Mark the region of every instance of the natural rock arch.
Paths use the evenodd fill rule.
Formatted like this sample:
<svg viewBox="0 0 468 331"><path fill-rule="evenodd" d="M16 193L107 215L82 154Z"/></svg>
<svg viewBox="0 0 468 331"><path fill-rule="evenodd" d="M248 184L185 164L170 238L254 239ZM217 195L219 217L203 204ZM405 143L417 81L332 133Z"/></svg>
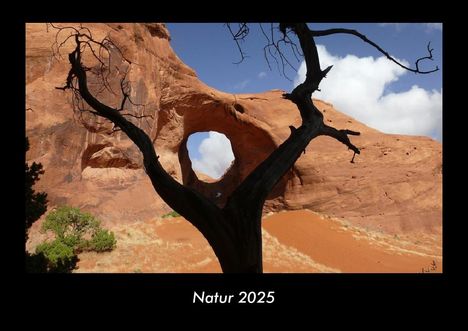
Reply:
<svg viewBox="0 0 468 331"><path fill-rule="evenodd" d="M220 206L224 206L226 199L243 179L264 159L277 148L277 144L267 129L262 129L261 123L248 123L253 121L248 115L244 115L236 109L244 109L240 103L236 103L231 106L224 100L206 100L206 95L202 95L192 98L191 104L187 104L183 101L179 104L173 104L171 109L176 110L181 118L180 127L175 131L163 122L175 115L160 115L161 126L158 134L165 136L167 131L171 130L176 148L180 167L181 183L195 189ZM222 177L214 182L208 183L199 179L193 170L186 145L189 136L195 132L213 131L223 134L230 140L235 159L233 163ZM288 175L278 183L269 196L269 200L281 197L284 192L287 181L293 175L292 170ZM221 197L216 198L216 192L222 192ZM163 108L162 113L171 111Z"/></svg>

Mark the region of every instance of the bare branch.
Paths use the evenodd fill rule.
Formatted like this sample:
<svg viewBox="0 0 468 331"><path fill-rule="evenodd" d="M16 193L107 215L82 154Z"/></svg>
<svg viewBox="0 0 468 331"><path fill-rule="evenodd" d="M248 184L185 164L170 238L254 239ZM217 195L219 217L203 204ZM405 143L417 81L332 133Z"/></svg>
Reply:
<svg viewBox="0 0 468 331"><path fill-rule="evenodd" d="M119 107L118 111L122 111L124 109L125 103L129 97L128 85L125 81L127 73L127 71L124 76L121 80L120 82L121 90L123 97L122 99L120 109Z"/></svg>
<svg viewBox="0 0 468 331"><path fill-rule="evenodd" d="M283 37L276 42L275 47L279 52L280 48L280 43L282 43L286 45L290 45L294 55L297 61L300 62L299 58L298 58L294 49L293 45L297 47L290 39L288 36L289 35L283 35ZM289 62L285 56L284 57L286 62L293 70L297 71L297 69Z"/></svg>
<svg viewBox="0 0 468 331"><path fill-rule="evenodd" d="M240 41L244 41L245 37L247 36L249 32L249 28L247 24L245 23L240 23L237 32L234 33L229 22L225 24L226 25L238 48L241 58L238 62L234 62L233 64L239 64L248 56L243 52L242 48L239 43Z"/></svg>
<svg viewBox="0 0 468 331"><path fill-rule="evenodd" d="M360 154L360 151L356 146L352 144L348 137L348 135L360 135L360 133L358 132L345 129L343 130L338 130L325 124L324 124L319 134L329 136L334 138L344 144L350 149L354 151L354 153L359 154ZM353 158L354 160L354 155Z"/></svg>
<svg viewBox="0 0 468 331"><path fill-rule="evenodd" d="M80 42L80 53L84 53L88 49L90 50L93 57L95 59L99 62L99 67L94 69L96 74L101 81L106 90L117 96L108 80L111 72L111 51L116 50L120 56L121 60L122 60L130 65L133 63L125 57L121 51L112 41L108 34L100 41L93 39L91 32L87 27L83 27L81 24L79 29L72 26L66 26L62 27L50 24L57 32L55 37L55 41L52 46L53 53L55 57L61 58L61 54L60 50L69 40L72 37L78 38ZM69 31L70 33L63 41L59 43L59 36L64 31ZM107 56L107 64L102 60ZM98 50L94 48L98 46Z"/></svg>
<svg viewBox="0 0 468 331"><path fill-rule="evenodd" d="M427 46L427 50L429 55L424 57L422 57L416 60L415 64L417 72L422 73L428 73L433 72L438 70L438 68L436 65L436 69L432 70L434 71L425 72L421 72L419 69L419 61L427 59L433 61L433 57L432 53L433 49L431 48L430 47L430 41Z"/></svg>
<svg viewBox="0 0 468 331"><path fill-rule="evenodd" d="M419 63L421 60L428 59L433 60L432 53L433 49L430 49L430 42L427 48L429 55L416 60L415 65L416 68L411 68L404 65L398 61L387 52L374 42L368 39L366 36L355 30L342 28L334 28L336 29L318 30L310 30L311 37L317 37L326 36L334 34L347 34L354 35L375 48L381 53L385 55L388 59L395 63L399 66L411 72L423 74L427 74L440 70L436 65L435 69L427 71L421 71L419 68Z"/></svg>
<svg viewBox="0 0 468 331"><path fill-rule="evenodd" d="M270 40L263 28L262 23L259 23L260 28L263 34L267 40L267 45L265 45L263 49L264 51L264 57L271 72L271 68L266 51L269 50Z"/></svg>
<svg viewBox="0 0 468 331"><path fill-rule="evenodd" d="M268 55L272 57L275 61L277 65L278 70L284 77L290 81L292 81L286 72L286 67L291 68L295 73L297 70L294 65L291 64L282 49L282 45L289 46L296 60L300 61L298 56L303 56L298 49L296 44L290 39L288 35L284 35L279 38L275 38L275 30L279 30L270 22L270 36L268 36L263 27L261 23L259 25L262 32L267 42L263 49L264 51L264 56L267 62L269 68L271 71L271 66L268 57ZM281 68L280 70L279 63L281 61Z"/></svg>

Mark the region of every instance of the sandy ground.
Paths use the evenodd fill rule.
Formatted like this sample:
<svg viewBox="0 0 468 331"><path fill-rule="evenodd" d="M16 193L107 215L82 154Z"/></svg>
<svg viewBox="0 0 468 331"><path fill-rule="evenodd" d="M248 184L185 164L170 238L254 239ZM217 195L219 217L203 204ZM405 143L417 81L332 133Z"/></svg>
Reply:
<svg viewBox="0 0 468 331"><path fill-rule="evenodd" d="M442 271L442 243L441 234L408 233L397 235L389 235L382 232L375 232L355 227L340 219L335 219L306 210L275 213L265 216L263 223L263 241L264 271L278 273L331 273L335 272L352 273L414 273ZM74 272L83 273L216 273L221 272L217 258L205 239L191 224L181 217L141 221L111 226L117 238L117 246L114 251L106 253L83 253L79 255L78 269ZM33 246L30 242L29 251L33 250Z"/></svg>
<svg viewBox="0 0 468 331"><path fill-rule="evenodd" d="M266 218L263 224L264 228L273 236L277 237L282 244L295 248L318 263L346 273L417 273L423 271L442 272L442 243L440 235L427 235L420 233L390 236L383 233L371 232L358 228L339 220L321 216L310 211L302 210L279 213Z"/></svg>

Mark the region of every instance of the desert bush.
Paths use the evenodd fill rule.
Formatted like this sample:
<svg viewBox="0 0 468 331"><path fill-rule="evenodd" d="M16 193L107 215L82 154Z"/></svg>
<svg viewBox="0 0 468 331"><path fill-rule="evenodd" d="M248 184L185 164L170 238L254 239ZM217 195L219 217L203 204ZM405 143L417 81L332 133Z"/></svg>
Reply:
<svg viewBox="0 0 468 331"><path fill-rule="evenodd" d="M46 218L42 226L42 231L52 231L55 235L55 240L51 242L45 242L39 245L36 249L36 254L42 254L48 260L48 271L57 272L68 272L74 269L78 260L77 254L83 251L93 251L100 252L109 251L115 248L116 240L113 232L100 228L100 221L90 214L81 211L77 208L67 206L63 206L50 213Z"/></svg>
<svg viewBox="0 0 468 331"><path fill-rule="evenodd" d="M82 212L77 208L66 206L64 206L57 209L48 215L42 227L42 231L53 231L57 238L62 239L67 236L72 236L81 239L86 234L95 232L100 227L100 221L88 213Z"/></svg>
<svg viewBox="0 0 468 331"><path fill-rule="evenodd" d="M80 248L83 244L83 239L79 236L71 234L66 236L60 239L62 242L68 246L72 247L76 250L75 251Z"/></svg>
<svg viewBox="0 0 468 331"><path fill-rule="evenodd" d="M69 272L76 267L77 257L74 251L73 247L69 246L59 239L57 239L51 242L45 242L39 245L36 249L36 255L43 255L47 261L47 271L52 272Z"/></svg>
<svg viewBox="0 0 468 331"><path fill-rule="evenodd" d="M91 239L86 241L86 246L82 248L84 250L100 252L109 251L115 248L116 242L115 238L114 233L108 231L104 229L99 229L92 235Z"/></svg>

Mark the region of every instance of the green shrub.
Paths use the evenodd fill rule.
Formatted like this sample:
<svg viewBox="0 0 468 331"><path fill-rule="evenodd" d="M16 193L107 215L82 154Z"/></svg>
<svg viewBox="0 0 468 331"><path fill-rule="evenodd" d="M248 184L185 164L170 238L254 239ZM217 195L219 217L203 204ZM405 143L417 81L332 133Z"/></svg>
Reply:
<svg viewBox="0 0 468 331"><path fill-rule="evenodd" d="M100 221L93 217L91 214L82 212L77 208L66 206L64 206L47 215L45 222L43 223L42 230L45 231L49 230L54 232L57 238L63 239L65 236L70 235L80 238L87 233L95 231L100 227Z"/></svg>
<svg viewBox="0 0 468 331"><path fill-rule="evenodd" d="M72 235L69 235L65 236L59 240L63 241L62 242L68 246L72 247L76 250L77 249L79 249L82 244L83 240L79 236L70 234Z"/></svg>
<svg viewBox="0 0 468 331"><path fill-rule="evenodd" d="M51 242L45 242L39 245L36 249L36 255L43 255L47 260L47 267L48 271L53 272L68 272L72 270L76 267L77 257L74 251L73 247L69 246L59 239L57 239Z"/></svg>
<svg viewBox="0 0 468 331"><path fill-rule="evenodd" d="M175 211L171 211L173 212L170 212L162 216L162 218L167 218L178 217L181 215Z"/></svg>
<svg viewBox="0 0 468 331"><path fill-rule="evenodd" d="M45 242L39 245L36 249L36 254L42 254L47 259L49 271L56 272L67 272L71 270L76 266L77 254L83 251L93 251L100 252L109 251L115 248L116 244L115 234L100 227L100 221L90 214L82 212L77 208L65 206L57 209L47 216L42 226L42 231L52 231L55 235L55 240L52 242Z"/></svg>
<svg viewBox="0 0 468 331"><path fill-rule="evenodd" d="M98 229L93 235L91 239L86 242L86 250L99 252L110 251L115 248L116 243L115 234L104 229Z"/></svg>

